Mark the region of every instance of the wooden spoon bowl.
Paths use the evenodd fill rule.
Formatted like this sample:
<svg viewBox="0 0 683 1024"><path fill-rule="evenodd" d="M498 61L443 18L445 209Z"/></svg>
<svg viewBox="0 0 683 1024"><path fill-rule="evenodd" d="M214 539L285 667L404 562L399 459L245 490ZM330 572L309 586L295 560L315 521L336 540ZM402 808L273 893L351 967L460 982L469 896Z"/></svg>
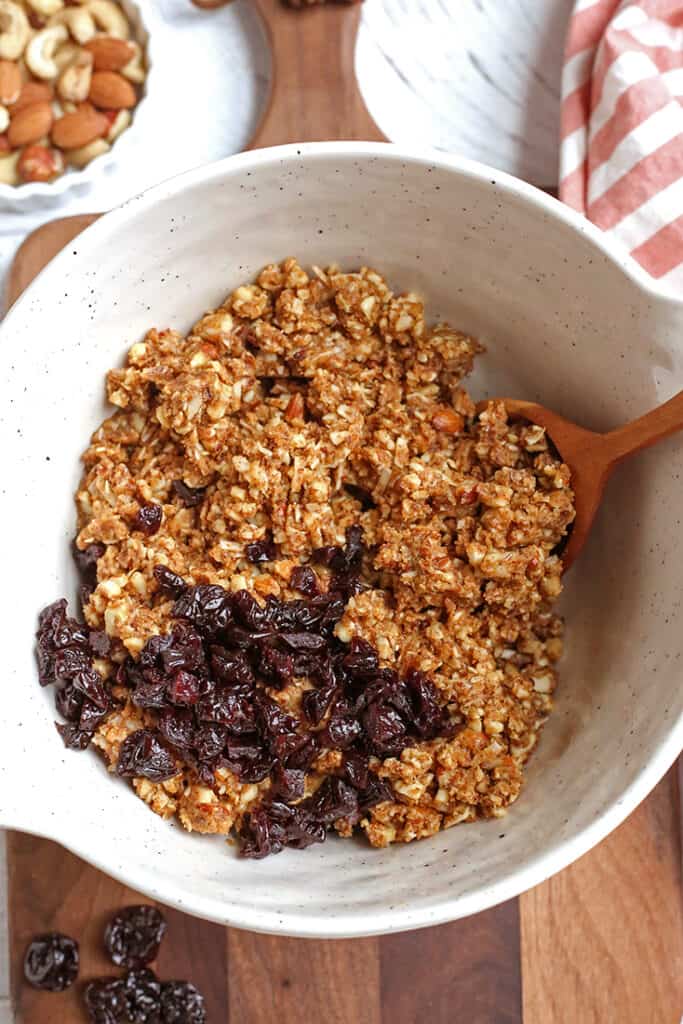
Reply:
<svg viewBox="0 0 683 1024"><path fill-rule="evenodd" d="M564 572L572 565L583 548L598 510L606 484L616 465L624 459L683 429L683 391L670 400L643 416L619 428L604 434L587 430L539 404L515 399L493 399L503 402L511 419L523 419L543 427L562 459L569 466L575 497L576 516L562 555ZM478 403L477 412L483 411L491 400Z"/></svg>

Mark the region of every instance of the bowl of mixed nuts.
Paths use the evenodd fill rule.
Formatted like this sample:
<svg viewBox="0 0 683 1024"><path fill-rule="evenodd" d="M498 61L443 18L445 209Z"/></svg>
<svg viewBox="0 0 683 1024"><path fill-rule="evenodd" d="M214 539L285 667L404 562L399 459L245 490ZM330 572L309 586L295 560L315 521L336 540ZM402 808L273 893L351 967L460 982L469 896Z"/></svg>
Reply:
<svg viewBox="0 0 683 1024"><path fill-rule="evenodd" d="M145 96L149 64L148 39L138 8L125 0L0 0L0 198L23 201L32 196L55 194L85 180L89 171L101 168L119 149L119 140L129 129Z"/></svg>

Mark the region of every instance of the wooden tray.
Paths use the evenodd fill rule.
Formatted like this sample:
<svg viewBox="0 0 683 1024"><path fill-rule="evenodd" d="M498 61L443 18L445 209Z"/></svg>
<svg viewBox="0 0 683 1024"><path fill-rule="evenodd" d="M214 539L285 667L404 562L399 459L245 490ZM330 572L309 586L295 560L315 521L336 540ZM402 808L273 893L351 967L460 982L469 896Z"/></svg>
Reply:
<svg viewBox="0 0 683 1024"><path fill-rule="evenodd" d="M157 966L160 976L190 978L205 992L209 1024L456 1024L679 1024L683 1007L683 936L680 792L675 768L624 825L582 860L519 899L454 924L391 937L335 942L273 938L227 929L166 909L169 926ZM16 1019L27 1024L78 1024L85 1021L77 987L61 996L38 993L24 984L20 967L24 949L32 934L56 928L81 940L83 978L114 973L100 946L106 915L128 902L145 900L51 842L12 832L8 841L10 948ZM275 89L252 145L265 145L292 139L354 138L381 139L358 92L352 69L358 9L341 7L292 13L273 0L255 0L266 20L273 48ZM97 216L85 215L48 223L28 238L18 252L8 280L7 300L10 304L54 254ZM299 54L316 54L316 60L300 59Z"/></svg>

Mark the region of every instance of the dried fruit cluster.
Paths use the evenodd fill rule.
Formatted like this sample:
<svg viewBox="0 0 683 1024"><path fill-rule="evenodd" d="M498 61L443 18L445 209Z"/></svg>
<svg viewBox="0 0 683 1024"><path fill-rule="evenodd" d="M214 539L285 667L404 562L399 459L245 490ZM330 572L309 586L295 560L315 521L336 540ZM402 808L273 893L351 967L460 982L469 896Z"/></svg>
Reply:
<svg viewBox="0 0 683 1024"><path fill-rule="evenodd" d="M129 690L133 704L154 714L155 727L134 730L121 744L116 770L120 777L164 782L189 765L203 783L213 786L217 768L228 767L243 784L272 779L269 798L244 818L241 849L245 856L261 857L290 845L299 849L325 839L327 828L342 818L354 826L368 808L392 796L390 787L371 772L369 758L394 756L412 742L449 735L450 725L431 682L419 671L410 671L403 679L392 669L380 668L377 651L359 636L344 644L333 633L350 597L362 589L359 573L364 552L360 527L349 527L345 548L330 546L313 551L312 561L333 571L329 589L322 593L313 567L304 564L293 570L291 585L306 596L286 602L269 597L262 607L245 589L231 594L218 585L190 586L161 564L154 571L160 591L175 598L173 630L149 639L137 660L130 657L118 669L116 682ZM91 741L94 728L117 706L101 676L92 666L93 654L107 654L107 638L66 616L66 603L62 599L42 612L38 633L40 682L62 682L55 701L67 724L57 726L68 748L84 749ZM344 752L338 776L328 776L314 794L304 799L306 774L320 753L330 750ZM282 689L303 676L313 685L302 698L305 729L266 692ZM274 555L272 541L249 545L248 556L255 563ZM81 559L86 568L97 550Z"/></svg>
<svg viewBox="0 0 683 1024"><path fill-rule="evenodd" d="M90 980L83 989L83 1000L89 1020L95 1024L205 1024L206 1016L203 997L195 986L185 981L175 980L160 982L148 965L157 957L166 928L166 921L158 908L148 905L129 906L116 913L105 928L104 945L113 963L128 970L123 979L108 977ZM80 964L79 947L75 940L61 933L54 932L36 936L28 945L24 959L24 975L29 984L43 991L60 992L70 987L77 978Z"/></svg>
<svg viewBox="0 0 683 1024"><path fill-rule="evenodd" d="M107 150L131 122L131 111L139 100L138 90L145 78L144 54L139 44L131 39L128 18L115 0L88 0L75 6L65 4L65 0L0 0L0 183L15 185L27 182L49 182L62 174L67 164L80 169Z"/></svg>

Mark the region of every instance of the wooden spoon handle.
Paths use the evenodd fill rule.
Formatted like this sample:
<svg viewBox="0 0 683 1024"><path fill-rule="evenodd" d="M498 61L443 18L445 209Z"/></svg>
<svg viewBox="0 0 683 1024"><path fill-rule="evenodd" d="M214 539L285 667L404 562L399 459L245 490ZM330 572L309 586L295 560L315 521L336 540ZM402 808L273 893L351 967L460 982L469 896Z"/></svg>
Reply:
<svg viewBox="0 0 683 1024"><path fill-rule="evenodd" d="M354 67L355 44L361 12L360 4L317 5L303 9L291 9L279 0L253 0L264 21L272 53L271 93L264 113L248 148L252 149L294 142L339 140L387 141L368 113L357 83Z"/></svg>
<svg viewBox="0 0 683 1024"><path fill-rule="evenodd" d="M683 429L683 390L667 402L637 419L603 436L604 450L609 462L613 464L632 454L653 444Z"/></svg>

